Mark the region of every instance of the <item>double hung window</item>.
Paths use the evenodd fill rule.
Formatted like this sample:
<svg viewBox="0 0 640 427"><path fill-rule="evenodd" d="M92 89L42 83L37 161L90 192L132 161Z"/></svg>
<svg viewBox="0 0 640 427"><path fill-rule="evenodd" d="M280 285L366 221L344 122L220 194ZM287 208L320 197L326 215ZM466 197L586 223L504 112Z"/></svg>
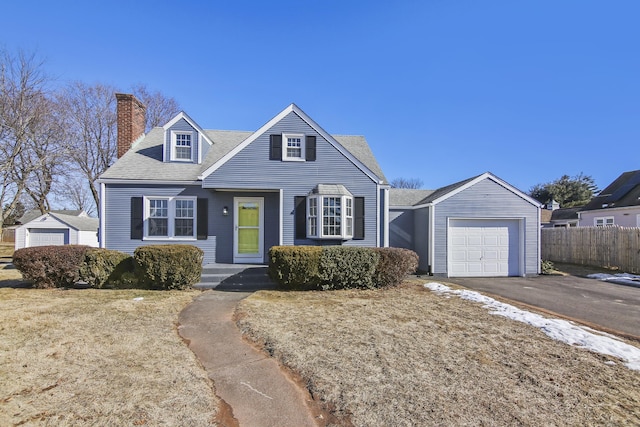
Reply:
<svg viewBox="0 0 640 427"><path fill-rule="evenodd" d="M192 132L180 132L174 131L172 134L172 160L183 161L192 161Z"/></svg>
<svg viewBox="0 0 640 427"><path fill-rule="evenodd" d="M305 160L304 156L305 148L305 136L301 134L283 134L283 151L282 160Z"/></svg>
<svg viewBox="0 0 640 427"><path fill-rule="evenodd" d="M614 222L614 217L598 217L594 218L594 225L597 227L611 226L615 225Z"/></svg>
<svg viewBox="0 0 640 427"><path fill-rule="evenodd" d="M174 197L147 197L145 200L145 237L151 239L192 239L196 238L196 198Z"/></svg>

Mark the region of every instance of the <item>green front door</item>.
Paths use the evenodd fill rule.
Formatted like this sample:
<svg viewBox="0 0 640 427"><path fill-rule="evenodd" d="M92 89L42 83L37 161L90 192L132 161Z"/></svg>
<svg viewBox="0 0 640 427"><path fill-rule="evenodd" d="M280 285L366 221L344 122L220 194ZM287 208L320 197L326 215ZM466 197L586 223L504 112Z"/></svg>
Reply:
<svg viewBox="0 0 640 427"><path fill-rule="evenodd" d="M239 197L234 199L234 263L263 263L264 259L263 249L264 245L263 238L263 224L264 220L263 203L263 198L257 198Z"/></svg>

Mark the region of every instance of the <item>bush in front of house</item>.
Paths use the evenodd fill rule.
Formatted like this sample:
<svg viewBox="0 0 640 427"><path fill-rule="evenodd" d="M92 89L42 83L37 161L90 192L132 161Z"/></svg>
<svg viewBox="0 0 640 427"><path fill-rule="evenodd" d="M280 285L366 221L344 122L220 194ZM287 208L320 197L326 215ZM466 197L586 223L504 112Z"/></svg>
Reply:
<svg viewBox="0 0 640 427"><path fill-rule="evenodd" d="M69 287L79 280L79 270L90 247L82 245L66 245L62 246L48 246L32 247L20 249L14 252L13 259L13 264L20 272L25 280L32 281L34 286L39 289L62 287Z"/></svg>
<svg viewBox="0 0 640 427"><path fill-rule="evenodd" d="M375 283L380 287L396 286L401 283L406 276L413 273L417 270L419 258L417 253L408 249L389 247L384 248L373 248L373 250L379 254L379 259L374 276Z"/></svg>
<svg viewBox="0 0 640 427"><path fill-rule="evenodd" d="M319 268L320 285L323 290L327 290L353 288L360 288L371 289L376 287L374 280L374 274L379 260L379 256L372 248L360 247L330 246L322 247L322 253Z"/></svg>
<svg viewBox="0 0 640 427"><path fill-rule="evenodd" d="M331 246L277 246L271 248L269 254L269 275L281 289L294 290L320 289L371 288L394 286L402 282L406 275L415 272L418 264L418 255L414 252L406 249L396 248L382 248Z"/></svg>
<svg viewBox="0 0 640 427"><path fill-rule="evenodd" d="M270 248L269 253L269 266L268 270L270 278L277 283L283 288L293 290L316 289L320 281L318 271L322 251L322 247L316 246L275 246Z"/></svg>
<svg viewBox="0 0 640 427"><path fill-rule="evenodd" d="M84 261L80 267L79 275L81 281L83 281L93 288L136 288L137 282L134 272L134 260L132 256L126 253L114 250L94 248L90 248L86 253Z"/></svg>
<svg viewBox="0 0 640 427"><path fill-rule="evenodd" d="M181 290L189 288L200 281L201 277L204 253L200 248L190 245L154 245L138 247L134 252L135 268L139 286L147 289L168 290L176 289Z"/></svg>

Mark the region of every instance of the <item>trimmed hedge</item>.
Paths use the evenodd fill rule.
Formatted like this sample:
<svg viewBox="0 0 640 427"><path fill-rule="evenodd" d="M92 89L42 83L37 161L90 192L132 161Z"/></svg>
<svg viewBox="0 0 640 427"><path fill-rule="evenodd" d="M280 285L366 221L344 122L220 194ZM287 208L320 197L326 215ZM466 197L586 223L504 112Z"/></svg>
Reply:
<svg viewBox="0 0 640 427"><path fill-rule="evenodd" d="M119 251L106 249L90 248L86 253L84 261L80 267L79 275L81 280L86 282L93 288L117 287L130 288L136 287L137 283L134 273L135 266L133 257L128 254Z"/></svg>
<svg viewBox="0 0 640 427"><path fill-rule="evenodd" d="M269 275L278 284L280 288L289 290L363 288L367 289L399 285L405 276L415 272L418 264L418 255L412 251L400 248L378 248L335 246L275 246L269 250Z"/></svg>
<svg viewBox="0 0 640 427"><path fill-rule="evenodd" d="M65 245L63 246L45 246L25 248L15 251L13 258L13 264L21 273L24 279L33 282L34 287L43 289L46 288L69 287L79 280L79 270L90 247L81 245Z"/></svg>
<svg viewBox="0 0 640 427"><path fill-rule="evenodd" d="M322 253L322 248L318 246L276 246L269 249L269 266L268 270L270 278L284 287L288 289L294 290L315 289L319 284L320 280L318 270L320 263L320 257Z"/></svg>
<svg viewBox="0 0 640 427"><path fill-rule="evenodd" d="M351 288L362 288L371 289L376 287L374 280L374 273L379 260L379 255L370 248L335 246L322 247L322 254L320 259L319 274L321 281L321 286L323 290L327 290Z"/></svg>
<svg viewBox="0 0 640 427"><path fill-rule="evenodd" d="M155 245L139 247L134 251L135 269L140 286L149 289L167 290L176 289L182 290L190 287L199 282L201 277L204 253L200 248L190 245L175 244L177 245Z"/></svg>
<svg viewBox="0 0 640 427"><path fill-rule="evenodd" d="M413 251L401 248L386 247L388 248L373 248L373 250L379 254L380 258L374 275L376 284L381 287L396 286L401 283L404 277L415 272L418 268L419 256Z"/></svg>

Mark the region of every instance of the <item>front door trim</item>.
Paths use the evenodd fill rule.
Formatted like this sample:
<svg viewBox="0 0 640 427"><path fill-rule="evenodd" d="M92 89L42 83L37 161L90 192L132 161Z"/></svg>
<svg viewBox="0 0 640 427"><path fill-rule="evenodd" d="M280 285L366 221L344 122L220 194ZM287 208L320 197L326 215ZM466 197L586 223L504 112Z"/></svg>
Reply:
<svg viewBox="0 0 640 427"><path fill-rule="evenodd" d="M234 236L233 259L233 263L246 264L252 263L261 264L264 262L264 197L234 197L233 225L234 229L233 236ZM239 232L242 227L239 226L239 208L246 203L256 203L259 211L258 234L258 252L248 254L239 252Z"/></svg>

